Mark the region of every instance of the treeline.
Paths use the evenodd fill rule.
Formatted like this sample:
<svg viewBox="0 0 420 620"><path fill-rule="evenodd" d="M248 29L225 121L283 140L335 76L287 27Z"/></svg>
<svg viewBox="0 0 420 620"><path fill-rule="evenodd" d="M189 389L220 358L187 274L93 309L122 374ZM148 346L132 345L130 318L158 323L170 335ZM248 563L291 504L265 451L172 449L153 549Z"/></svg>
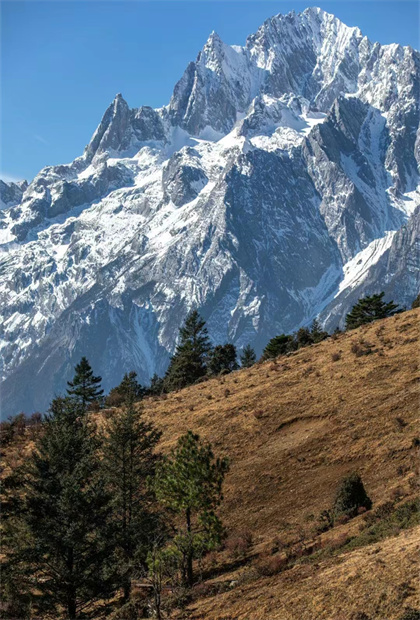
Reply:
<svg viewBox="0 0 420 620"><path fill-rule="evenodd" d="M205 322L197 311L192 311L187 317L179 332L178 344L164 377L160 377L156 374L152 377L150 386L146 388L138 383L135 371L125 374L121 383L110 391L104 401L105 407L118 406L126 397L128 393L133 394L135 399L139 400L146 396L156 396L186 387L208 377L229 373L242 367L248 367L256 363L256 354L250 345L246 346L239 357L235 345L228 343L212 347Z"/></svg>
<svg viewBox="0 0 420 620"><path fill-rule="evenodd" d="M164 377L153 375L149 389L138 384L135 371L125 375L120 385L112 389L105 400L105 406L118 406L125 398L128 391L135 394L136 400L148 395L155 396L181 389L210 377L226 374L238 369L250 367L257 362L256 352L249 344L242 349L238 364L238 354L235 346L229 343L212 347L204 319L194 310L188 316L184 324L180 329L177 347ZM264 348L260 361L277 357L320 342L331 335L323 329L316 318L309 327L303 327L292 334L281 334L272 338ZM353 329L369 322L390 316L400 311L395 303L383 301L384 292L359 299L345 319L347 329ZM413 309L418 301L418 296L413 303ZM341 331L337 328L335 333Z"/></svg>
<svg viewBox="0 0 420 620"><path fill-rule="evenodd" d="M98 410L103 407L120 407L128 397L138 401L147 396L157 396L181 389L210 377L223 375L238 369L252 367L258 360L253 348L248 344L242 350L238 361L238 353L236 347L230 343L212 347L204 319L195 311L191 311L180 330L178 344L164 377L154 375L149 386L142 386L137 379L137 374L134 370L125 374L120 384L110 390L109 394L105 396L102 389L94 390L94 386L102 382L99 376L95 384L88 360L84 356L76 367L75 385L69 384L70 393L76 395L86 382L92 381L92 391L90 392L88 405L91 410ZM260 361L277 357L320 342L331 335L323 329L316 318L309 327L303 327L292 334L281 334L272 338L263 350ZM359 299L345 319L346 330L353 329L372 321L385 318L402 311L393 301L383 302L384 292ZM25 425L38 425L41 414L35 413L29 420L22 414L1 423L0 428L1 436L6 442L16 434L24 432ZM413 309L420 306L420 293L411 304ZM338 327L334 333L340 333Z"/></svg>
<svg viewBox="0 0 420 620"><path fill-rule="evenodd" d="M164 457L159 451L161 432L150 422L144 419L141 406L133 404L136 392L129 389L123 406L96 424L88 409L90 404L101 395L100 378L94 376L87 359L77 365L74 379L69 384L66 396L54 399L43 421L30 457L4 479L2 493L2 618L88 618L105 617L117 607L114 618L141 617L151 611L135 609L131 593L134 580L140 580L149 593L143 601L152 609L154 617L161 618L162 592L169 585L174 596L182 597L195 582L194 563L221 544L225 530L218 515L224 478L230 467L226 458L215 458L211 446L191 431L182 436L169 454Z"/></svg>

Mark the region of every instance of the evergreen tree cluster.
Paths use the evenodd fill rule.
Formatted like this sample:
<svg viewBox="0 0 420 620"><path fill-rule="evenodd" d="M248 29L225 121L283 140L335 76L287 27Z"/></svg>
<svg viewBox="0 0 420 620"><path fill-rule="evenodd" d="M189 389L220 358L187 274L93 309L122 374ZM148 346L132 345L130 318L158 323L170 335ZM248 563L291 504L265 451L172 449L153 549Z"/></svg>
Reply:
<svg viewBox="0 0 420 620"><path fill-rule="evenodd" d="M250 345L246 345L241 352L239 366L235 346L230 343L212 346L204 320L195 309L187 317L179 332L179 340L164 377L159 377L156 373L152 378L149 388L143 388L137 381L135 371L125 374L120 385L112 389L104 401L107 406L121 406L131 394L138 401L146 395L156 396L192 385L206 377L227 374L239 368L248 368L257 362L256 353ZM322 328L318 320L314 319L310 327L302 327L293 334L281 334L274 337L268 342L261 356L262 361L280 356L320 342L328 337L329 333ZM346 328L351 329L372 321L390 316L400 310L392 301L387 303L383 301L384 293L381 293L359 299L345 319ZM70 383L71 393L82 394L85 401L91 402L101 396L95 393L94 377L88 375L89 371L84 357L77 368L79 376ZM417 302L417 297L413 304L413 309Z"/></svg>
<svg viewBox="0 0 420 620"><path fill-rule="evenodd" d="M223 529L217 510L222 499L222 484L229 467L226 460L215 458L211 446L190 431L181 437L169 456L163 457L157 452L161 434L152 423L144 419L141 404L134 404L139 392L135 375L125 375L124 405L97 428L88 406L101 393L100 378L94 375L86 358L76 366L76 378L70 383L67 397L57 398L52 402L31 456L25 464L7 477L4 484L2 514L2 618L48 617L76 619L106 617L113 600L121 592L123 605L130 601L133 579L147 579L153 593L158 618L162 581L158 579L161 568L175 582L189 588L195 580L194 563L221 542Z"/></svg>
<svg viewBox="0 0 420 620"><path fill-rule="evenodd" d="M383 319L393 315L399 311L398 306L391 301L387 303L383 301L385 293L381 291L381 293L359 299L357 303L353 307L350 313L347 314L346 319L346 329L353 329L376 320Z"/></svg>
<svg viewBox="0 0 420 620"><path fill-rule="evenodd" d="M276 336L269 341L264 350L261 358L263 361L268 359L277 357L317 343L329 337L329 333L323 330L318 320L314 319L310 328L303 327L293 334L283 334ZM381 293L359 299L345 319L346 329L353 329L370 322L380 319L386 318L401 311L393 301L385 302L383 300L385 293ZM417 307L419 295L414 301L412 308ZM337 328L336 332L341 330Z"/></svg>
<svg viewBox="0 0 420 620"><path fill-rule="evenodd" d="M120 384L112 389L105 399L105 406L110 407L118 407L125 403L128 398L132 398L136 401L140 400L145 396L156 396L186 387L200 381L205 377L223 375L239 369L236 347L230 343L212 346L204 320L197 311L192 311L187 317L179 332L179 341L164 377L153 374L149 388L142 387L137 381L135 370L125 374ZM76 376L69 385L71 390L73 385L83 385L79 390L85 401L91 403L93 399L94 386L89 381L90 377L84 377L87 371L83 360L76 368L76 374L84 373L82 377ZM248 344L243 350L240 359L242 368L252 366L256 361L256 353ZM95 394L95 399L100 396Z"/></svg>
<svg viewBox="0 0 420 620"><path fill-rule="evenodd" d="M317 320L315 318L310 328L303 327L293 334L290 335L282 334L271 339L264 349L261 360L265 360L277 357L310 345L320 342L329 336L328 332L324 331Z"/></svg>
<svg viewBox="0 0 420 620"><path fill-rule="evenodd" d="M236 349L234 345L229 343L212 347L204 319L196 311L192 311L187 317L179 332L179 341L162 383L163 391L168 392L182 388L193 384L207 376L215 376L229 373L239 368ZM242 365L252 365L255 361L255 352L248 344L241 357Z"/></svg>

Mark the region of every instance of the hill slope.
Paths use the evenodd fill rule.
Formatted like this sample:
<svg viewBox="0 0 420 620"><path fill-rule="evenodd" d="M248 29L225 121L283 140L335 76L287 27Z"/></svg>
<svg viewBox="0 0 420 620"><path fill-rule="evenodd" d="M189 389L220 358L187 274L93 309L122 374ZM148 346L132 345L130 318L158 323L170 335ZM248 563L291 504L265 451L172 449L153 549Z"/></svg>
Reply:
<svg viewBox="0 0 420 620"><path fill-rule="evenodd" d="M226 548L205 559L202 583L193 588L192 599L183 610L172 609L170 617L197 620L399 620L404 608L420 608L418 575L420 526L418 516L412 510L419 491L418 448L420 444L418 351L420 312L418 308L349 332L283 357L161 397L144 400L144 412L163 432L161 447L166 453L188 428L212 443L215 453L230 457L232 467L226 479L221 513L228 534ZM320 534L315 528L320 512L331 507L337 484L346 473L358 471L373 502L372 510ZM28 433L6 448L3 475L27 458L34 445ZM252 533L252 544L235 557L234 546ZM111 408L94 415L99 423L116 412ZM139 588L139 598L146 592Z"/></svg>
<svg viewBox="0 0 420 620"><path fill-rule="evenodd" d="M412 440L419 435L418 321L420 313L416 310L404 313L328 340L285 357L194 386L158 399L145 401L145 412L163 431L163 448L168 449L185 430L192 429L211 442L217 453L231 457L231 471L227 479L222 514L231 537L248 529L253 533L254 545L251 555L257 556L271 547L277 537L290 541L302 532L310 540L314 517L331 505L337 483L344 474L356 470L361 474L375 509L386 501L412 497L415 486L416 451ZM302 564L273 577L259 577L247 584L244 577L253 562L233 569L222 553L218 561L228 563L214 582L238 581L238 585L225 593L198 598L182 617L217 619L281 619L350 618L352 612L363 611L371 618L398 618L405 606L418 606L418 531L409 528L379 544L362 547L309 564ZM364 520L361 516L322 535L321 539L340 535L357 536ZM340 359L332 361L335 353Z"/></svg>

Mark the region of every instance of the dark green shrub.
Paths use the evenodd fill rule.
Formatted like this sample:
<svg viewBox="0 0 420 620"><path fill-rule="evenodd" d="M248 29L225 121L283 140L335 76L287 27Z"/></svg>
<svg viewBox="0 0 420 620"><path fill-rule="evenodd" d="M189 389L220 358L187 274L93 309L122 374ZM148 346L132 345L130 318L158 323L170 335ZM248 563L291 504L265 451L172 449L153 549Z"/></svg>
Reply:
<svg viewBox="0 0 420 620"><path fill-rule="evenodd" d="M403 614L399 617L399 620L420 620L420 610L410 609L406 609Z"/></svg>
<svg viewBox="0 0 420 620"><path fill-rule="evenodd" d="M419 293L412 303L412 304L411 308L414 309L420 307L420 293Z"/></svg>
<svg viewBox="0 0 420 620"><path fill-rule="evenodd" d="M273 338L272 338L266 346L263 352L262 360L266 360L272 358L285 354L291 351L296 350L297 346L293 336L291 335L282 334Z"/></svg>
<svg viewBox="0 0 420 620"><path fill-rule="evenodd" d="M368 511L371 507L372 503L366 492L362 481L360 475L356 473L352 473L344 478L343 479L338 487L334 503L333 511L335 520L343 515L350 517L356 516L359 508L364 506Z"/></svg>

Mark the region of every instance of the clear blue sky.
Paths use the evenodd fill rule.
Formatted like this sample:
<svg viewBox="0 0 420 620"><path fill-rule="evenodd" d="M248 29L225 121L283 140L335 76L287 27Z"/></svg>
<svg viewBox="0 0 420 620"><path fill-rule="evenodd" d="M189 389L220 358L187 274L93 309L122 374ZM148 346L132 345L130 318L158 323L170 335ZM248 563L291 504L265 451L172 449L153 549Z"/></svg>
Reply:
<svg viewBox="0 0 420 620"><path fill-rule="evenodd" d="M303 10L308 6L318 6L333 13L348 25L357 26L371 39L385 44L394 42L419 48L419 4L417 0L301 1L288 0L210 1L72 1L2 0L1 5L1 158L0 177L12 179L31 179L43 166L68 162L81 154L115 93L121 92L131 107L143 105L162 106L168 102L174 85L181 76L188 62L194 59L212 30L216 31L227 44L244 44L247 35L254 32L265 19L275 14Z"/></svg>

